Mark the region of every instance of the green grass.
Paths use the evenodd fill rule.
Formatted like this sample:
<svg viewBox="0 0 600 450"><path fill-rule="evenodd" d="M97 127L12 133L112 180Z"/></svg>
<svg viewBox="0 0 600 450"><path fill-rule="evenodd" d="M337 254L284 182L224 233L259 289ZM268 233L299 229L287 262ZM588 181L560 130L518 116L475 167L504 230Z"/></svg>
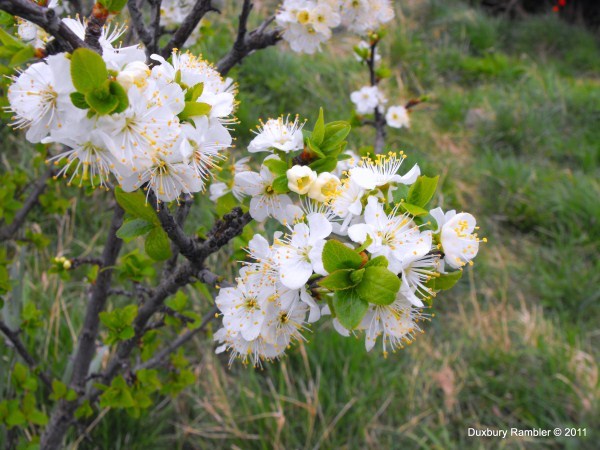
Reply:
<svg viewBox="0 0 600 450"><path fill-rule="evenodd" d="M292 349L283 361L255 370L236 364L229 370L226 358L213 355L210 337L197 339L187 353L197 362L198 384L180 397L157 405L138 422L112 410L91 431L92 442L82 441L80 448L250 448L348 448L457 448L594 448L600 426L598 340L600 265L598 258L600 235L600 126L600 53L597 37L550 15L515 21L490 17L460 1L425 0L406 3L386 38L383 51L395 74L383 84L393 102L426 95L430 100L413 111L411 130L389 131L388 146L403 150L430 175L440 173L443 188L436 201L446 209L459 208L474 213L489 244L482 246L476 263L453 292L435 299L432 321L422 324L426 332L414 344L384 359L376 349L367 355L362 340L343 339L326 324L317 326L306 344ZM289 112L314 120L319 105L325 107L327 120L349 119L349 93L367 82L366 70L353 59L350 41L337 39L323 54L307 57L272 48L251 56L231 74L240 87L236 146L244 148L258 119ZM107 219L101 197L82 206L74 189L58 188L72 197L70 219L58 214L38 217L39 225L56 236L47 250L21 255L28 265L23 278L23 299L34 302L47 313L48 336L40 350L46 354L70 351L72 340L66 321L68 316L77 330L85 297L80 283L62 281L48 274L44 264L62 248L74 248L72 256L99 250L103 239L101 224ZM467 438L467 427L518 428L587 427L588 438L487 440ZM205 54L215 60L229 46L228 34L217 32L202 45ZM350 149L373 143L372 129L358 129L350 135ZM210 220L197 208L187 224L191 229ZM201 306L202 295L189 291ZM61 322L60 334L54 334L56 320Z"/></svg>

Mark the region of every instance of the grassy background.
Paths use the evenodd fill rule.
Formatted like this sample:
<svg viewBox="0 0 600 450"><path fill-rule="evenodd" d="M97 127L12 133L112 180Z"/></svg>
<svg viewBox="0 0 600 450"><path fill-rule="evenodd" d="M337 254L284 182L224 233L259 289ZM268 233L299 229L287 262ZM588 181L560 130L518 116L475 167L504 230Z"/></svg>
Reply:
<svg viewBox="0 0 600 450"><path fill-rule="evenodd" d="M600 204L600 52L597 38L548 14L516 22L490 17L462 1L411 0L396 7L397 18L381 48L395 75L383 84L392 105L426 94L430 101L414 109L411 130L390 130L389 147L407 152L410 164L418 161L426 175L441 174L443 188L435 202L446 209L459 208L474 213L488 242L457 288L437 298L425 334L407 348L385 359L375 350L367 356L363 340L341 338L325 323L316 327L307 344L295 348L280 362L256 371L236 364L229 370L225 360L213 355L210 337L197 339L188 353L196 358L199 384L176 399L160 403L138 422L119 412L109 412L92 431L93 443L82 442L81 448L132 449L168 448L358 448L595 448L600 428L598 352ZM258 118L296 112L313 120L319 106L325 106L327 120L349 118L349 93L367 83L366 68L355 61L351 49L356 40L340 34L322 54L302 57L280 49L271 49L255 54L231 74L239 84L238 147L244 147ZM73 344L68 322L81 323L75 307L85 301L82 285L64 282L46 273L42 263L28 262L22 286L29 301L39 301L48 310L45 355L56 355ZM85 209L75 197L70 204L71 215L50 218L43 226L54 227L56 239L40 261L57 254L61 248L74 247L73 255L96 251L103 239L101 203L86 202ZM587 428L588 438L512 438L504 441L468 438L467 428L549 428L566 427ZM206 56L214 60L228 48L232 35L218 32L202 44ZM351 148L373 143L372 130L356 128L350 138ZM196 214L189 222L203 220Z"/></svg>

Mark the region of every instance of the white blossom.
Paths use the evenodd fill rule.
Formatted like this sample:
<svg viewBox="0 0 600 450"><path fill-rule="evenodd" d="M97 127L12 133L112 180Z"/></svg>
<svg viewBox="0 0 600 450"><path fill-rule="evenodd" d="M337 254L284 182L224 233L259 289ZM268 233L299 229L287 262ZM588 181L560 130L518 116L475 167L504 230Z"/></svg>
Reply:
<svg viewBox="0 0 600 450"><path fill-rule="evenodd" d="M410 120L407 109L404 106L401 105L397 106L393 106L389 107L386 113L385 117L387 125L393 128L401 128L403 127L408 128L410 125Z"/></svg>

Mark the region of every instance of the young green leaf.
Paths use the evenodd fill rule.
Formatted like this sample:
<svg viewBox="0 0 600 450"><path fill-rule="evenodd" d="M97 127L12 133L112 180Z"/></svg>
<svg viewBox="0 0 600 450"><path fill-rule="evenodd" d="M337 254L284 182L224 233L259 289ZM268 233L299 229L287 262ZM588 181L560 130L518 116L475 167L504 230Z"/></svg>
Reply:
<svg viewBox="0 0 600 450"><path fill-rule="evenodd" d="M360 297L355 289L335 291L332 303L338 320L346 328L350 330L354 329L360 324L368 309L368 303Z"/></svg>
<svg viewBox="0 0 600 450"><path fill-rule="evenodd" d="M107 115L114 111L119 105L119 99L111 94L109 90L102 87L90 91L85 94L85 100L90 107L100 115Z"/></svg>
<svg viewBox="0 0 600 450"><path fill-rule="evenodd" d="M403 202L399 205L401 205L401 209L416 217L421 216L427 215L428 211L425 209L416 205L404 202Z"/></svg>
<svg viewBox="0 0 600 450"><path fill-rule="evenodd" d="M370 303L382 305L388 305L394 302L401 283L399 277L384 267L378 266L372 266L365 269L365 272L361 282L356 288L358 295L364 300Z"/></svg>
<svg viewBox="0 0 600 450"><path fill-rule="evenodd" d="M73 105L80 109L89 109L90 107L86 100L85 99L85 95L79 92L74 92L70 94L71 101Z"/></svg>
<svg viewBox="0 0 600 450"><path fill-rule="evenodd" d="M320 146L326 154L333 150L337 149L344 140L349 133L351 129L350 123L343 121L336 121L328 123L325 127L325 135L324 140Z"/></svg>
<svg viewBox="0 0 600 450"><path fill-rule="evenodd" d="M280 159L273 158L273 159L264 160L263 164L274 174L279 176L280 175L285 174L288 169L288 164Z"/></svg>
<svg viewBox="0 0 600 450"><path fill-rule="evenodd" d="M426 284L426 286L431 288L435 291L446 290L450 289L461 279L463 272L462 270L457 270L457 271L441 274L437 277L430 279Z"/></svg>
<svg viewBox="0 0 600 450"><path fill-rule="evenodd" d="M439 176L434 177L420 176L414 184L410 187L406 201L410 204L423 208L429 203L435 193L438 184Z"/></svg>
<svg viewBox="0 0 600 450"><path fill-rule="evenodd" d="M371 259L364 266L364 268L378 266L387 268L389 263L386 257L382 255Z"/></svg>
<svg viewBox="0 0 600 450"><path fill-rule="evenodd" d="M319 114L318 118L316 122L310 138L311 142L318 147L322 144L325 134L325 128L323 108L320 108Z"/></svg>
<svg viewBox="0 0 600 450"><path fill-rule="evenodd" d="M323 287L332 291L342 290L351 288L355 286L358 282L354 282L351 278L353 271L352 269L341 269L333 272L329 275L325 277L318 282L319 286Z"/></svg>
<svg viewBox="0 0 600 450"><path fill-rule="evenodd" d="M115 113L120 113L126 110L129 105L129 102L126 90L118 82L114 81L110 81L109 86L109 90L111 95L117 99L118 101L117 107L111 112Z"/></svg>
<svg viewBox="0 0 600 450"><path fill-rule="evenodd" d="M326 172L330 172L334 170L337 166L337 162L336 158L325 157L325 158L318 159L309 164L309 167L318 173Z"/></svg>
<svg viewBox="0 0 600 450"><path fill-rule="evenodd" d="M86 94L102 86L107 79L108 75L105 62L99 54L89 49L83 48L78 48L73 53L71 57L71 75L74 87L80 92Z"/></svg>
<svg viewBox="0 0 600 450"><path fill-rule="evenodd" d="M156 226L147 236L145 242L145 249L148 256L157 261L162 261L171 257L172 253L169 239L165 231L160 226Z"/></svg>
<svg viewBox="0 0 600 450"><path fill-rule="evenodd" d="M366 269L362 268L351 272L353 273L350 274L350 279L352 283L357 284L361 283L365 273L365 270Z"/></svg>
<svg viewBox="0 0 600 450"><path fill-rule="evenodd" d="M156 225L161 225L154 209L147 203L146 198L142 192L138 191L130 193L127 193L118 187L115 191L115 197L118 203L126 212L134 217L143 219Z"/></svg>
<svg viewBox="0 0 600 450"><path fill-rule="evenodd" d="M124 239L131 239L138 236L144 235L156 227L154 226L156 225L143 219L134 219L125 222L117 231L116 234L119 238Z"/></svg>
<svg viewBox="0 0 600 450"><path fill-rule="evenodd" d="M284 173L273 180L272 188L275 193L282 194L289 192L288 184L288 180L286 174Z"/></svg>
<svg viewBox="0 0 600 450"><path fill-rule="evenodd" d="M182 112L178 116L180 120L186 120L193 117L202 116L207 116L210 112L212 108L210 104L200 102L190 101L186 101L185 106Z"/></svg>
<svg viewBox="0 0 600 450"><path fill-rule="evenodd" d="M352 249L337 240L330 240L326 242L323 250L322 257L325 270L329 273L332 273L340 269L359 269L362 263L362 259L360 255Z"/></svg>

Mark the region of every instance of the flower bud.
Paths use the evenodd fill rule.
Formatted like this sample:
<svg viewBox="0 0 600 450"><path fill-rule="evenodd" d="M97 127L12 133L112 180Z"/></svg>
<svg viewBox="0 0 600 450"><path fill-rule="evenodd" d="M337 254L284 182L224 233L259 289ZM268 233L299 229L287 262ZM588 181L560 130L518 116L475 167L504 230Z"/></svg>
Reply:
<svg viewBox="0 0 600 450"><path fill-rule="evenodd" d="M288 188L293 192L303 195L307 193L314 182L317 178L317 174L309 167L296 165L289 169L286 173L288 181Z"/></svg>
<svg viewBox="0 0 600 450"><path fill-rule="evenodd" d="M127 90L134 84L139 86L143 86L146 80L150 74L150 70L146 64L140 61L135 61L126 65L124 69L118 74L116 78L119 83Z"/></svg>
<svg viewBox="0 0 600 450"><path fill-rule="evenodd" d="M28 21L23 21L18 27L18 34L21 39L26 42L30 42L35 40L37 38L38 30L37 26L32 23Z"/></svg>
<svg viewBox="0 0 600 450"><path fill-rule="evenodd" d="M308 192L309 197L319 202L324 202L334 196L340 183L340 181L338 177L328 172L324 172L320 174L311 186Z"/></svg>
<svg viewBox="0 0 600 450"><path fill-rule="evenodd" d="M69 270L72 266L72 264L70 260L66 259L65 260L62 265L65 270Z"/></svg>

